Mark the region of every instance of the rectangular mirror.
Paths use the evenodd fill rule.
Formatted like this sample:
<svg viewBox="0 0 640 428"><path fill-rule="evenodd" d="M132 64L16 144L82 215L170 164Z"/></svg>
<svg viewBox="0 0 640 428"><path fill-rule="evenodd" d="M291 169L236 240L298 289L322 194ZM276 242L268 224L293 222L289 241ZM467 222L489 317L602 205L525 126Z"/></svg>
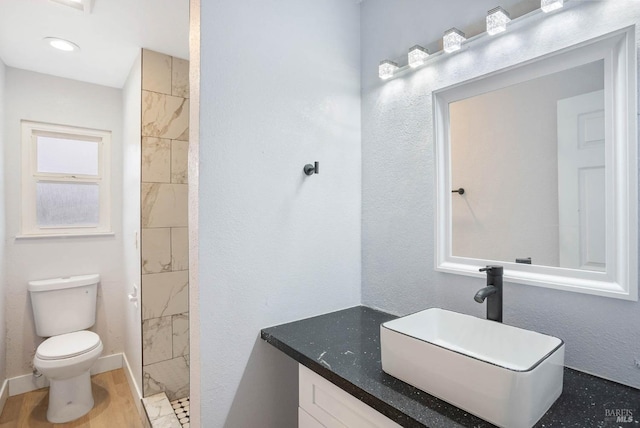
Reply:
<svg viewBox="0 0 640 428"><path fill-rule="evenodd" d="M478 268L487 264L504 264L506 279L510 281L633 300L637 300L637 140L635 32L633 26L510 68L434 92L438 179L437 194L438 212L436 232L438 270L476 276Z"/></svg>
<svg viewBox="0 0 640 428"><path fill-rule="evenodd" d="M454 188L463 187L465 194L452 198L452 255L460 257L506 261L525 261L538 265L585 269L602 271L606 265L605 195L604 104L604 60L590 63L450 103L449 107L452 184Z"/></svg>

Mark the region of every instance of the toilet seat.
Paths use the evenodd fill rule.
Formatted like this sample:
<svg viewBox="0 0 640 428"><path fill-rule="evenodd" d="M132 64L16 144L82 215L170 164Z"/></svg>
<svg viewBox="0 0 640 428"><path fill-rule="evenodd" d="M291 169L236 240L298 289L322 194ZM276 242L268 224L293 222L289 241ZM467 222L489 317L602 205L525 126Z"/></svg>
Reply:
<svg viewBox="0 0 640 428"><path fill-rule="evenodd" d="M75 357L91 351L99 347L101 343L99 335L90 331L78 331L48 338L37 348L36 357L42 360L56 360Z"/></svg>

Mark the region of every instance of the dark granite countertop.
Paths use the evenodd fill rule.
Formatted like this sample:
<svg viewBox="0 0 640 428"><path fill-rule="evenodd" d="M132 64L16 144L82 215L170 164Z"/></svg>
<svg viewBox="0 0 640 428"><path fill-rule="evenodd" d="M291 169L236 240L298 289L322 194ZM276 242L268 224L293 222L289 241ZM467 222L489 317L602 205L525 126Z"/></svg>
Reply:
<svg viewBox="0 0 640 428"><path fill-rule="evenodd" d="M397 317L364 306L360 306L261 330L261 338L305 366L404 427L450 428L455 427L492 427L493 425L405 383L383 372L381 366L379 324ZM563 394L535 426L540 427L640 427L640 390L622 385L570 369L565 368ZM617 410L624 412L634 420L629 423L617 423L610 415Z"/></svg>

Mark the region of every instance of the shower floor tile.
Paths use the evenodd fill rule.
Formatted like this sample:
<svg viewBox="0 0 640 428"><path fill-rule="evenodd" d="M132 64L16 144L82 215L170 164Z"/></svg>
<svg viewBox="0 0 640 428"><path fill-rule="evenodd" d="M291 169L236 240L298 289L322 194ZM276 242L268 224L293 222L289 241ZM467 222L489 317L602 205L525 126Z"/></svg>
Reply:
<svg viewBox="0 0 640 428"><path fill-rule="evenodd" d="M178 399L170 402L173 409L182 427L183 428L190 428L190 409L190 402L189 397L185 397L187 398Z"/></svg>
<svg viewBox="0 0 640 428"><path fill-rule="evenodd" d="M142 398L142 400L148 419L149 425L153 428L180 428L182 427L176 416L172 407L165 393L163 392L149 397Z"/></svg>

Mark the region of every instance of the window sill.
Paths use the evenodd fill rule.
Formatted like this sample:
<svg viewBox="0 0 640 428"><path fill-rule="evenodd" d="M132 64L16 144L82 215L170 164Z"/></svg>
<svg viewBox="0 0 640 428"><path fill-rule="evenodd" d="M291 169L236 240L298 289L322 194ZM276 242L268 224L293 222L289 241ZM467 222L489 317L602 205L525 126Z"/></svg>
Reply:
<svg viewBox="0 0 640 428"><path fill-rule="evenodd" d="M98 237L102 237L115 236L115 232L98 232L94 233L88 233L66 234L46 234L36 235L38 234L30 235L16 235L15 240L35 240L52 238L55 239L61 239L75 238Z"/></svg>

